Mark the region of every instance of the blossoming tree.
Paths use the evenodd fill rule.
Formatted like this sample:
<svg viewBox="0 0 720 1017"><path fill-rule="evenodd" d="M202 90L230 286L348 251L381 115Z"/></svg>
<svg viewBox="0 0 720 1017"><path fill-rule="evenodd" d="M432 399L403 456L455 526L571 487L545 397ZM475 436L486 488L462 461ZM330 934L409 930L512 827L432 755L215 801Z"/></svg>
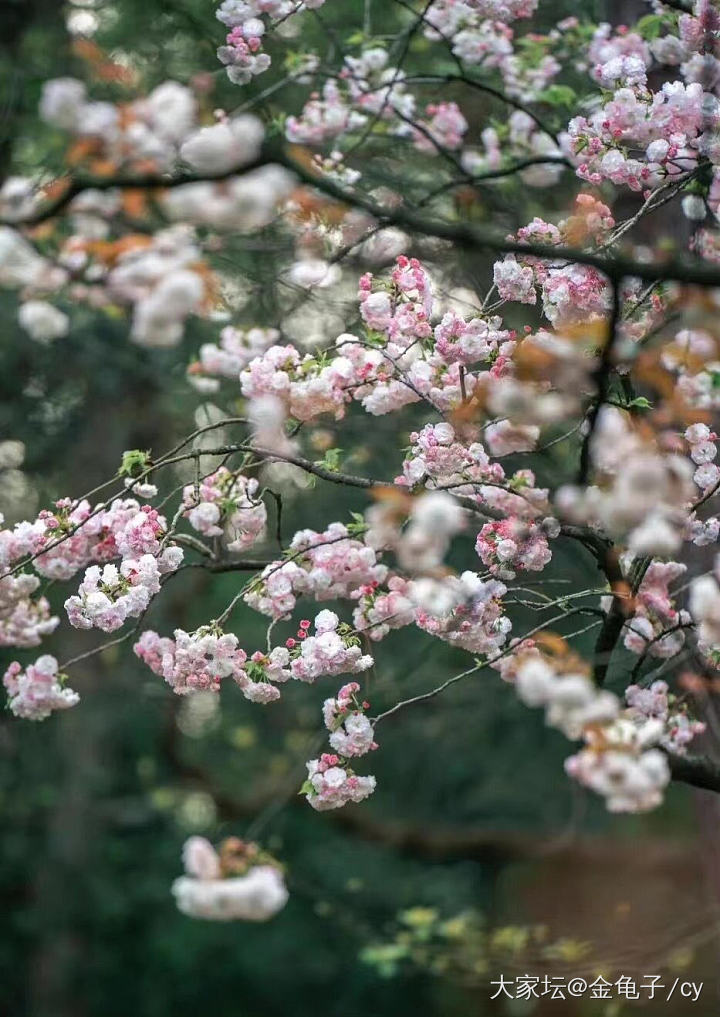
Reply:
<svg viewBox="0 0 720 1017"><path fill-rule="evenodd" d="M30 343L63 343L77 314L121 315L129 343L160 350L169 370L181 362L198 400L213 399L213 417L179 435L169 451L126 450L115 476L94 491L63 491L34 517L0 530L0 646L25 651L3 673L14 716L37 721L82 704L72 686L73 665L120 643L181 697L234 684L239 696L270 710L287 682L305 682L327 735L300 789L310 807L323 812L372 795L371 755L397 730L392 720L488 670L569 739L566 775L602 797L611 811L640 812L658 807L671 779L720 792L720 765L693 748L720 665L719 471L714 418L720 404L717 317L720 267L720 12L711 0L652 2L633 26L555 17L548 0L367 0L358 25L332 18L338 0L224 0L208 20L220 63L193 67L184 81L147 82L128 54L119 62L80 36L75 50L86 75L46 80L38 109L43 131L65 149L64 172L7 175L0 191L0 283L17 293L17 323ZM275 861L256 845L227 841L219 852L195 838L184 852L187 874L175 886L180 909L203 917L264 919L282 907L287 895ZM384 709L372 708L375 648L410 626L467 653L467 667L402 700L383 689ZM222 612L193 631L155 631L153 606L193 568L238 575L236 592ZM234 245L273 254L266 300L246 298L228 256ZM351 421L371 446L374 434L392 435L379 476L362 472L362 455L338 448L333 429ZM87 650L62 664L52 654L52 634L61 623L89 632ZM288 490L314 504L315 528L285 533L281 506ZM584 568L584 582L561 587L552 560L558 546L573 547ZM353 490L357 509L341 520L323 516L326 484ZM200 319L211 337L186 364L182 344L189 322ZM242 623L249 610L268 619L265 646L246 645ZM41 591L42 580L68 585L62 618ZM518 209L549 209L523 221Z"/></svg>

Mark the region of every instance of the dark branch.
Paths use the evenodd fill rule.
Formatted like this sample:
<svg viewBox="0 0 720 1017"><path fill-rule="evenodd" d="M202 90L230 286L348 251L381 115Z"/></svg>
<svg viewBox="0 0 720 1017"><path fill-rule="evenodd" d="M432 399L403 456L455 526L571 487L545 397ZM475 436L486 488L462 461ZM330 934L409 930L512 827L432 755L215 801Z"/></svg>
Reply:
<svg viewBox="0 0 720 1017"><path fill-rule="evenodd" d="M663 5L674 10L688 14L693 14L693 5L692 0L662 0Z"/></svg>
<svg viewBox="0 0 720 1017"><path fill-rule="evenodd" d="M698 788L720 792L720 764L705 756L683 756L667 753L668 759L673 780L691 785Z"/></svg>
<svg viewBox="0 0 720 1017"><path fill-rule="evenodd" d="M247 173L267 165L271 161L264 153L251 162L216 174L197 174L185 172L172 175L160 175L156 173L133 175L87 175L81 174L56 181L57 186L62 188L58 195L44 204L35 212L21 219L8 219L0 220L0 225L18 228L30 228L55 217L64 211L76 197L88 190L106 191L118 189L125 190L156 190L171 189L196 183L219 182Z"/></svg>
<svg viewBox="0 0 720 1017"><path fill-rule="evenodd" d="M0 223L18 229L39 224L59 214L76 195L89 188L106 190L114 188L153 189L173 188L193 183L227 179L270 164L281 165L293 172L302 182L316 188L333 199L364 211L378 219L414 232L446 240L461 248L503 254L511 253L587 265L602 272L614 281L627 277L635 277L648 282L671 281L707 287L720 287L720 268L697 260L690 262L676 258L664 261L642 262L617 254L608 257L582 249L560 245L523 243L480 228L469 223L426 218L402 206L390 208L382 206L370 197L356 190L347 190L321 174L293 159L282 144L268 143L259 157L249 164L215 175L180 174L176 176L88 177L72 178L63 194L26 219Z"/></svg>
<svg viewBox="0 0 720 1017"><path fill-rule="evenodd" d="M612 286L612 306L607 335L593 380L595 387L595 397L587 416L587 430L582 443L580 453L579 484L583 485L587 483L591 463L590 459L592 443L601 408L608 399L613 353L617 337L621 311L620 287L622 280L618 278Z"/></svg>
<svg viewBox="0 0 720 1017"><path fill-rule="evenodd" d="M599 687L604 683L612 655L623 628L626 618L622 590L624 577L615 553L609 549L600 563L613 595L611 604L596 641L593 657L594 681Z"/></svg>

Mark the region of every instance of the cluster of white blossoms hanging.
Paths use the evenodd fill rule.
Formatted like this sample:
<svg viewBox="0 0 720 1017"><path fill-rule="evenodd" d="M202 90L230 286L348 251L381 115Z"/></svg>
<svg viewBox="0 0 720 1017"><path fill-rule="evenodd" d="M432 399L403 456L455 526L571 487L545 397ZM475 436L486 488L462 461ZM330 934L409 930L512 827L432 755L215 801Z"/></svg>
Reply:
<svg viewBox="0 0 720 1017"><path fill-rule="evenodd" d="M217 278L209 268L198 229L206 227L222 231L252 231L268 224L294 187L291 175L278 166L268 165L237 175L258 157L265 133L261 120L252 114L229 116L219 109L207 124L198 93L176 81L167 81L131 104L92 100L82 80L61 77L45 82L39 106L40 118L49 126L68 135L74 145L91 150L100 166L111 166L120 174L144 173L150 165L158 174L184 171L201 179L163 192L159 199L164 218L171 224L152 233L130 231L122 226L126 210L121 189L86 189L68 203L69 230L51 258L44 255L21 232L22 221L42 208L46 194L24 178L11 177L0 189L0 211L8 225L0 226L0 285L23 290L17 318L21 327L35 342L48 344L69 334L73 305L85 304L95 309L125 307L131 314L130 340L144 346L168 348L180 343L188 317L212 314L217 298Z"/></svg>
<svg viewBox="0 0 720 1017"><path fill-rule="evenodd" d="M233 837L225 839L217 851L208 840L199 836L193 836L184 844L183 855L185 874L173 882L172 891L179 910L190 917L218 921L242 920L256 922L266 921L282 910L289 898L282 869L273 857L253 843Z"/></svg>
<svg viewBox="0 0 720 1017"><path fill-rule="evenodd" d="M671 777L666 755L658 746L672 747L676 753L685 753L686 741L674 735L680 721L665 701L664 708L652 712L640 690L633 686L627 693L628 707L624 710L621 702L613 692L597 688L583 663L571 655L554 659L542 654L535 646L525 646L513 663L514 681L518 696L528 706L545 708L546 722L573 740L584 739L585 745L580 751L566 760L565 769L571 776L603 797L609 810L615 812L642 812L656 807L662 800L662 794ZM704 724L687 724L690 737L704 730ZM654 683L655 697L667 691L665 683Z"/></svg>

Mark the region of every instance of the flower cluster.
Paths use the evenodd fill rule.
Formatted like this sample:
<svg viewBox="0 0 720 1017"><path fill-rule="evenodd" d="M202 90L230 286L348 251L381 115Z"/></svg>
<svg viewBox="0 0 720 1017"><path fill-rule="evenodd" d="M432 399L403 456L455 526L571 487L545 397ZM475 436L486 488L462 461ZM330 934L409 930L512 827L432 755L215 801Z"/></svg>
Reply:
<svg viewBox="0 0 720 1017"><path fill-rule="evenodd" d="M445 413L458 408L467 396L472 396L477 384L477 375L471 374L463 375L463 366L456 362L448 366L442 358L433 352L426 354L416 337L408 336L387 342L381 335L374 336L372 349L353 336L346 334L338 337L338 353L350 362L353 373L350 385L353 399L360 402L365 410L372 415L383 415L423 399L438 412Z"/></svg>
<svg viewBox="0 0 720 1017"><path fill-rule="evenodd" d="M221 467L213 473L201 479L198 485L186 485L183 490L183 503L186 507L184 514L193 528L206 537L223 537L230 551L242 551L263 537L267 520L266 506L259 496L259 481L255 478L249 478L238 472Z"/></svg>
<svg viewBox="0 0 720 1017"><path fill-rule="evenodd" d="M160 579L163 572L173 571L179 567L183 554L179 547L167 548L158 558L148 553L136 558L124 558L119 565L91 566L86 571L77 593L65 600L65 607L71 626L82 629L98 628L105 632L112 632L121 627L128 618L141 616L147 608L153 596L160 592Z"/></svg>
<svg viewBox="0 0 720 1017"><path fill-rule="evenodd" d="M369 707L368 702L357 699L360 687L355 681L342 686L336 697L326 699L323 706L323 718L326 727L330 733L329 742L335 753L323 753L319 759L310 760L307 764L308 777L301 789L310 805L319 812L341 807L350 802L361 802L375 790L376 781L374 776L357 776L348 764L348 758L359 757L377 748L372 723L365 712Z"/></svg>
<svg viewBox="0 0 720 1017"><path fill-rule="evenodd" d="M642 812L661 804L663 790L671 778L664 750L684 755L690 741L705 729L705 725L690 718L663 681L656 681L648 689L634 684L627 688L625 709L614 694L596 687L581 662L566 651L550 659L529 640L514 647L514 654L497 665L506 679L514 682L519 698L529 706L545 706L547 724L560 729L570 739L583 739L586 746L566 761L565 767L569 775L605 798L609 811Z"/></svg>
<svg viewBox="0 0 720 1017"><path fill-rule="evenodd" d="M607 280L600 271L591 266L576 264L565 264L558 266L551 261L540 260L534 256L526 257L510 254L494 265L494 281L500 295L504 300L535 304L540 291L544 314L552 325L560 329L606 316L611 308L611 293ZM534 233L523 238L533 242L553 245L560 242L561 235L556 229L551 236Z"/></svg>
<svg viewBox="0 0 720 1017"><path fill-rule="evenodd" d="M347 625L341 623L333 612L323 610L316 616L313 635L310 620L302 620L295 637L288 638L285 646L276 647L266 653L257 651L249 657L238 645L237 636L226 633L215 623L200 628L192 633L177 629L173 639L162 637L152 630L144 632L134 647L135 653L156 673L164 677L176 693L183 695L193 691L219 691L222 679L232 678L247 699L253 702L267 704L280 698L279 684L295 679L310 683L320 676L362 672L374 664L371 656L362 654L358 639Z"/></svg>
<svg viewBox="0 0 720 1017"><path fill-rule="evenodd" d="M510 518L487 523L481 528L476 541L476 550L482 561L493 575L500 579L507 580L514 579L517 571L542 571L552 558L546 533L542 526L519 519Z"/></svg>
<svg viewBox="0 0 720 1017"><path fill-rule="evenodd" d="M437 104L430 104L426 107L427 121L418 120L413 132L413 136L416 148L424 152L433 153L443 149L455 150L461 147L464 136L468 129L468 123L455 102L442 102Z"/></svg>
<svg viewBox="0 0 720 1017"><path fill-rule="evenodd" d="M491 462L483 444L477 441L461 442L451 424L444 422L439 424L428 424L419 432L413 432L410 436L411 443L403 463L403 474L395 479L397 484L413 488L422 483L429 488L451 489L454 494L472 498L480 504L507 515L530 519L549 515L548 490L535 487L535 478L532 470L520 470L508 478L500 463ZM522 450L526 447L528 431L521 425L513 425L507 419L487 426L485 437L495 450L500 446L502 452L516 451L518 442ZM549 534L553 530L548 521L546 528Z"/></svg>
<svg viewBox="0 0 720 1017"><path fill-rule="evenodd" d="M690 591L689 608L692 619L698 624L697 632L700 650L713 661L720 659L720 557L716 555L713 574L700 576L692 581Z"/></svg>
<svg viewBox="0 0 720 1017"><path fill-rule="evenodd" d="M188 136L180 149L180 157L197 173L212 176L229 174L234 170L239 170L255 159L259 152L264 136L264 129L261 121L255 116L248 114L229 117L222 111L217 111L215 124L202 127Z"/></svg>
<svg viewBox="0 0 720 1017"><path fill-rule="evenodd" d="M32 595L40 586L40 578L28 573L21 573L17 575L7 575L0 580L0 646L10 646L27 648L38 646L44 636L51 634L59 623L59 618L52 615L48 600L42 596L32 600Z"/></svg>
<svg viewBox="0 0 720 1017"><path fill-rule="evenodd" d="M244 665L243 669L234 674L234 678L240 687L245 698L252 702L266 704L280 699L280 693L275 684L287 682L293 675L290 668L291 652L287 647L276 647L267 653L257 651L251 655Z"/></svg>
<svg viewBox="0 0 720 1017"><path fill-rule="evenodd" d="M690 458L697 467L693 476L694 482L704 494L720 483L720 467L712 461L717 457L716 435L705 423L695 423L688 427L683 434L690 447Z"/></svg>
<svg viewBox="0 0 720 1017"><path fill-rule="evenodd" d="M58 671L58 661L50 655L42 655L32 664L24 668L16 661L12 662L4 674L3 683L8 696L8 705L12 713L18 717L35 720L43 720L56 710L62 710L76 705L79 700L79 695L64 684L66 676Z"/></svg>
<svg viewBox="0 0 720 1017"><path fill-rule="evenodd" d="M662 366L674 377L679 396L693 412L715 410L720 404L720 391L716 386L715 379L720 371L720 363L716 339L705 329L681 329L676 334L673 340L665 344L661 356ZM705 432L692 426L687 429L693 438ZM698 474L698 479L703 480L707 474L703 471Z"/></svg>
<svg viewBox="0 0 720 1017"><path fill-rule="evenodd" d="M657 561L650 564L646 571L635 598L633 617L628 621L625 632L624 644L627 649L637 654L669 659L679 652L685 642L685 631L692 619L688 611L676 609L668 587L686 572L686 565L674 562L662 563Z"/></svg>
<svg viewBox="0 0 720 1017"><path fill-rule="evenodd" d="M698 151L705 149L710 139L703 137L703 89L701 83L665 82L655 94L646 87L644 70L638 57L610 61L600 73L610 85L610 75L629 75L614 92L613 97L589 117L580 116L572 119L568 126L569 148L578 161L578 175L593 184L608 180L637 191L656 186L668 176L680 174L696 161ZM640 158L630 153L638 150Z"/></svg>
<svg viewBox="0 0 720 1017"><path fill-rule="evenodd" d="M352 592L351 597L358 602L353 613L353 625L358 632L365 634L373 641L378 641L384 638L392 629L396 629L412 624L415 619L415 605L411 599L409 581L400 576L392 575L385 581L387 589L383 589L377 581L362 586Z"/></svg>
<svg viewBox="0 0 720 1017"><path fill-rule="evenodd" d="M13 532L4 531L2 536L7 538L5 543L8 564L26 555L38 555L33 565L39 573L53 579L68 579L91 562L105 562L118 555L115 532L123 527L131 512L140 511L139 503L113 502L108 510L94 510L86 500L75 502L65 499L57 502L53 510L41 512L34 524L18 524Z"/></svg>
<svg viewBox="0 0 720 1017"><path fill-rule="evenodd" d="M647 688L631 684L625 691L625 699L629 709L626 713L642 727L647 719L651 719L661 723L662 731L659 737L659 743L670 752L682 755L686 753L688 744L698 735L705 731L706 724L691 718L688 714L687 709L678 703L677 698L669 690L667 683L661 680L656 680Z"/></svg>
<svg viewBox="0 0 720 1017"><path fill-rule="evenodd" d="M245 229L266 224L293 187L288 173L279 166L262 166L241 180L235 178L225 187L210 181L178 187L158 198L169 220L182 219L182 224L154 232L132 233L123 217L127 211L121 190L85 190L69 202L71 233L63 239L52 262L33 251L19 233L8 227L4 235L7 250L0 261L9 260L15 284L25 287L18 316L20 324L35 341L47 343L68 333L69 316L49 303L45 296L64 289L72 301L99 307L118 304L132 309L131 340L145 346L170 347L180 342L188 316L206 314L214 302L216 281L203 261L200 244L190 223L225 229ZM143 98L124 104L90 100L84 83L71 77L46 81L38 108L43 121L73 136L78 159L94 158L105 172L165 174L183 161L199 175L226 176L256 160L265 134L261 120L251 115L228 116L218 110L216 124L201 127L200 105L192 89L173 81L165 81ZM29 190L19 211L31 215L43 198L30 181L23 181ZM140 219L147 210L144 197L131 215Z"/></svg>
<svg viewBox="0 0 720 1017"><path fill-rule="evenodd" d="M93 562L102 563L88 568L77 595L65 601L71 624L81 628L99 627L105 631L114 631L129 617L138 617L160 587L160 575L179 568L183 555L182 550L171 542L163 548L162 543L167 527L165 519L149 506L141 506L135 499L117 499L108 506L91 507L87 501L74 502L64 499L57 502L53 510L42 510L35 520L18 523L13 529L0 529L0 567L14 570L0 579L0 645L34 647L57 627L58 619L51 615L48 601L43 597L31 599L41 582L38 576L28 572L18 571L24 560L32 564L37 573L51 579L68 579ZM121 558L120 565L108 564L115 558Z"/></svg>
<svg viewBox="0 0 720 1017"><path fill-rule="evenodd" d="M569 775L604 798L609 812L643 812L655 808L662 802L663 792L670 779L670 771L665 754L656 746L659 735L657 724L652 720L639 727L632 719L618 718L613 723L587 729L585 735L587 746L566 760L565 767Z"/></svg>
<svg viewBox="0 0 720 1017"><path fill-rule="evenodd" d="M226 45L220 47L217 52L218 58L225 67L229 81L239 85L246 84L254 77L266 71L271 66L271 56L262 50L263 39L268 28L272 28L273 20L283 23L304 9L319 9L326 0L303 0L297 3L292 0L223 0L216 13L216 17L230 29L226 39Z"/></svg>
<svg viewBox="0 0 720 1017"><path fill-rule="evenodd" d="M494 580L484 582L475 572L465 571L458 577L452 577L442 580L415 580L411 586L410 596L417 605L417 625L426 632L451 644L473 653L494 657L503 645L512 627L510 619L503 614L502 599L508 590L503 584Z"/></svg>
<svg viewBox="0 0 720 1017"><path fill-rule="evenodd" d="M0 529L0 566L4 568L15 565L26 558L34 558L33 565L36 571L47 578L62 580L70 578L91 562L104 562L120 555L117 540L125 527L141 510L140 503L131 499L113 501L109 507L97 506L94 510L86 499L75 503L68 498L56 502L53 510L42 510L34 521L19 522L13 529ZM164 531L165 522L159 518L159 525ZM152 536L158 537L159 529Z"/></svg>
<svg viewBox="0 0 720 1017"><path fill-rule="evenodd" d="M292 676L305 682L312 682L318 677L325 675L352 674L364 671L373 666L373 657L362 653L359 639L346 624L340 622L338 617L333 611L321 610L314 620L315 635L309 635L310 622L302 621L296 638L287 639L286 645L290 652L290 672Z"/></svg>
<svg viewBox="0 0 720 1017"><path fill-rule="evenodd" d="M421 431L410 433L410 445L403 463L403 473L395 482L413 488L422 483L429 487L438 486L456 486L459 494L473 494L472 485L460 486L462 481L499 483L505 478L501 464L491 463L483 445L478 442L466 444L458 440L455 430L450 423L443 422L438 424L426 424Z"/></svg>
<svg viewBox="0 0 720 1017"><path fill-rule="evenodd" d="M359 282L360 312L365 323L372 330L383 334L398 347L397 352L403 352L410 344L418 339L427 339L432 335L429 321L433 307L433 295L430 277L418 260L401 255L396 260L396 266L392 273L389 286L379 285L370 272L363 275Z"/></svg>
<svg viewBox="0 0 720 1017"><path fill-rule="evenodd" d="M308 778L304 784L302 790L309 804L317 811L325 811L341 807L350 802L357 803L366 799L375 790L376 780L374 776L357 776L343 761L339 755L324 753L317 759L310 760L307 764Z"/></svg>
<svg viewBox="0 0 720 1017"><path fill-rule="evenodd" d="M448 364L457 362L467 366L480 362L488 363L496 360L498 356L508 356L514 348L515 333L501 329L502 322L499 317L483 318L473 317L469 321L454 311L448 311L434 329L435 351Z"/></svg>
<svg viewBox="0 0 720 1017"><path fill-rule="evenodd" d="M429 570L441 565L450 547L452 538L464 529L466 524L465 513L455 499L445 492L437 491L422 494L411 502L407 525L398 535L393 544L398 561L403 568L415 573Z"/></svg>
<svg viewBox="0 0 720 1017"><path fill-rule="evenodd" d="M219 175L224 178L219 181L203 180L173 188L163 193L160 200L163 211L172 222L189 223L199 227L207 227L221 234L253 232L271 223L292 193L294 182L292 175L282 167L274 164L262 165L253 170L239 168L238 175L227 176L227 149L222 138L204 133L199 142L205 147L204 156L211 168L206 171L209 177ZM239 130L240 144L232 150L232 168L241 166L246 142ZM204 381L207 390L212 379L190 376L196 386L200 388L200 379ZM218 355L209 351L215 348L209 343L208 358L214 364ZM192 156L197 160L201 149L197 146ZM220 354L222 365L229 362ZM260 333L273 330L260 329Z"/></svg>
<svg viewBox="0 0 720 1017"><path fill-rule="evenodd" d="M559 729L570 739L584 738L586 746L566 760L565 768L569 775L605 798L608 810L616 812L641 812L656 807L662 801L662 792L671 777L665 754L656 747L664 727L655 721L637 721L637 714L623 716L617 697L613 693L596 687L579 662L572 659L551 661L533 648L529 652L521 650L514 680L519 698L529 706L545 706L547 724Z"/></svg>
<svg viewBox="0 0 720 1017"><path fill-rule="evenodd" d="M303 355L292 345L272 345L249 362L240 372L242 394L254 402L271 397L280 401L286 414L304 422L329 412L338 420L344 416L348 402L357 401L372 415L382 415L423 399L442 413L455 409L474 393L480 381L474 372L466 372L466 366L476 362L491 364L497 374L514 348L512 334L502 329L500 319L474 317L467 321L455 312L447 314L433 332L430 320L434 303L429 275L417 260L399 256L388 280L379 280L367 272L360 280L360 312L369 332L366 341L346 332L337 337L333 354Z"/></svg>
<svg viewBox="0 0 720 1017"><path fill-rule="evenodd" d="M584 489L560 487L556 494L556 504L560 514L575 521L591 522L612 536L624 538L630 551L639 555L671 556L678 551L682 542L687 507L692 501L696 491L692 481L692 465L686 457L671 450L667 452L646 440L632 425L625 414L613 407L603 407L599 413L591 449L591 457L596 471L603 479L603 487L591 485Z"/></svg>
<svg viewBox="0 0 720 1017"><path fill-rule="evenodd" d="M188 376L193 385L201 391L206 392L218 391L221 378L237 379L241 371L255 358L262 355L279 338L279 332L275 329L252 328L244 330L231 326L225 326L220 333L220 338L217 344L206 343L201 346L198 360L188 367Z"/></svg>
<svg viewBox="0 0 720 1017"><path fill-rule="evenodd" d="M661 181L682 179L702 157L717 165L718 155L714 125L717 109L718 60L717 13L707 0L700 0L691 12L681 14L674 29L647 42L636 33L618 29L614 34L608 24L599 27L589 53L597 62L591 72L593 77L614 94L589 117L575 117L568 126L569 146L578 163L578 174L594 182L608 179L636 190L656 187ZM701 220L707 216L707 202L700 192L688 191L681 205L688 219ZM647 78L654 61L666 67L677 65L683 80L664 81L654 92Z"/></svg>
<svg viewBox="0 0 720 1017"><path fill-rule="evenodd" d="M331 523L325 531L303 530L297 532L291 542L287 558L267 566L251 586L244 598L247 604L261 613L274 618L283 618L293 611L298 595L312 596L317 601L349 598L355 589L373 582L382 582L387 576L387 567L378 562L376 552L362 542L351 537L347 527L340 523Z"/></svg>
<svg viewBox="0 0 720 1017"><path fill-rule="evenodd" d="M73 278L71 294L74 300L98 306L118 305L132 310L130 340L143 346L167 348L177 345L183 336L185 321L191 315L203 314L208 308L212 290L212 278L202 263L202 255L193 228L187 224L171 226L157 232L151 238L132 236L114 241L96 241L93 228L85 222L85 228L92 236L86 237L80 232L69 237L58 254L58 261Z"/></svg>
<svg viewBox="0 0 720 1017"><path fill-rule="evenodd" d="M173 81L163 82L146 96L122 107L107 101L94 101L88 95L83 81L67 77L48 80L44 83L39 108L40 117L51 126L94 143L93 149L119 165L130 166L150 160L161 169L171 169L183 140L196 124L198 112L196 99L190 88Z"/></svg>
<svg viewBox="0 0 720 1017"><path fill-rule="evenodd" d="M46 345L57 339L67 335L70 325L70 319L66 314L45 300L39 300L31 299L21 304L18 311L18 322L23 329L34 341Z"/></svg>
<svg viewBox="0 0 720 1017"><path fill-rule="evenodd" d="M117 257L114 265L106 274L106 285L109 298L132 309L131 341L143 346L165 348L177 345L182 338L186 319L192 314L200 314L208 294L206 278L196 269L202 257L194 235L188 226L173 226L155 234L150 244L131 245ZM67 251L67 259L96 277L102 269L92 255L92 247L88 256L82 248Z"/></svg>
<svg viewBox="0 0 720 1017"><path fill-rule="evenodd" d="M227 838L220 846L219 852L203 837L193 836L184 844L183 855L185 875L174 881L172 889L179 910L190 917L218 921L242 920L258 922L270 919L284 907L288 899L283 873L275 860L255 844L241 841L237 838Z"/></svg>
<svg viewBox="0 0 720 1017"><path fill-rule="evenodd" d="M407 91L402 70L388 65L388 54L381 46L365 49L358 57L347 56L338 80L325 80L321 92L312 92L299 117L289 115L285 124L286 137L293 143L321 145L362 128L367 124L369 115L386 123L389 131L397 137L409 139L418 151L431 155L459 149L469 125L456 102L431 103L425 107L425 117L417 116L415 97Z"/></svg>
<svg viewBox="0 0 720 1017"><path fill-rule="evenodd" d="M338 356L327 363L309 354L303 356L292 346L272 346L262 355L253 359L240 375L242 394L253 401L269 395L282 400L288 414L302 421L307 421L324 413L330 413L338 419L344 415L346 402L350 399L348 391L353 381L353 369L346 357Z"/></svg>
<svg viewBox="0 0 720 1017"><path fill-rule="evenodd" d="M547 658L540 653L521 651L514 683L518 697L529 707L545 707L547 724L560 730L570 739L579 739L587 727L592 725L607 724L615 720L619 713L619 703L617 697L611 692L597 688L579 661L572 659L560 663Z"/></svg>
<svg viewBox="0 0 720 1017"><path fill-rule="evenodd" d="M155 509L148 505L142 505L136 512L134 505L128 504L124 507L127 514L121 526L117 527L114 533L115 546L119 555L123 558L148 554L156 555L162 550L161 539L165 534L167 527L166 521ZM159 563L161 572L172 570L171 561L180 549L175 548L172 556L165 553ZM162 567L165 562L169 568Z"/></svg>
<svg viewBox="0 0 720 1017"><path fill-rule="evenodd" d="M293 143L320 145L365 124L366 118L363 113L352 109L335 81L326 81L321 93L313 92L299 117L289 116L285 123L286 138Z"/></svg>
<svg viewBox="0 0 720 1017"><path fill-rule="evenodd" d="M377 748L374 738L374 729L365 712L370 706L366 701L359 701L357 697L360 690L358 683L352 682L341 687L336 698L326 698L323 707L324 724L330 733L329 741L333 750L343 757L357 757Z"/></svg>
<svg viewBox="0 0 720 1017"><path fill-rule="evenodd" d="M160 636L152 630L144 631L133 649L135 653L153 671L164 678L177 694L182 695L195 691L219 691L221 680L230 677L242 686L245 676L243 670L248 655L238 646L237 636L224 632L216 625L210 624L190 633L178 628L174 633L174 639Z"/></svg>

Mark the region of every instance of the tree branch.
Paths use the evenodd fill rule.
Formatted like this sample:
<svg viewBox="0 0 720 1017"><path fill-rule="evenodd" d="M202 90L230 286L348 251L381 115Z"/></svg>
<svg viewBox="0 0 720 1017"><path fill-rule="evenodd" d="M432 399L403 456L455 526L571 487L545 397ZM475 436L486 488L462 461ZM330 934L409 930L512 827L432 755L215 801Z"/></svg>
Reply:
<svg viewBox="0 0 720 1017"><path fill-rule="evenodd" d="M621 307L620 287L622 280L617 278L611 287L612 293L612 308L608 328L608 333L593 379L596 390L596 395L587 416L587 432L581 445L578 484L583 485L587 483L591 463L590 458L592 442L600 411L608 396L612 366L612 359L620 321Z"/></svg>
<svg viewBox="0 0 720 1017"><path fill-rule="evenodd" d="M706 756L681 756L666 752L668 758L672 779L695 787L720 793L720 764Z"/></svg>
<svg viewBox="0 0 720 1017"><path fill-rule="evenodd" d="M15 228L32 228L55 217L65 210L76 197L88 190L106 191L115 189L128 190L157 190L170 189L198 183L221 182L244 174L265 166L271 161L266 154L261 154L251 162L214 174L199 174L184 172L173 175L164 175L156 173L137 174L95 175L78 174L53 182L59 186L65 185L58 196L50 200L28 216L18 219L0 219L0 225Z"/></svg>
<svg viewBox="0 0 720 1017"><path fill-rule="evenodd" d="M176 176L86 177L71 178L67 192L23 220L1 220L0 224L18 229L39 224L59 214L76 195L90 188L106 190L114 188L151 189L173 188L193 183L225 180L271 164L281 165L294 173L303 183L316 188L331 198L355 208L360 208L375 218L411 231L446 240L461 248L503 254L510 253L586 265L598 269L614 282L623 277L635 277L647 282L672 281L706 287L720 287L720 268L700 261L689 262L676 258L658 262L642 262L617 254L610 257L578 248L559 245L520 242L480 228L472 224L426 218L403 207L384 207L370 197L354 189L345 189L313 168L305 166L293 158L283 145L269 141L254 162L214 175L181 174Z"/></svg>

